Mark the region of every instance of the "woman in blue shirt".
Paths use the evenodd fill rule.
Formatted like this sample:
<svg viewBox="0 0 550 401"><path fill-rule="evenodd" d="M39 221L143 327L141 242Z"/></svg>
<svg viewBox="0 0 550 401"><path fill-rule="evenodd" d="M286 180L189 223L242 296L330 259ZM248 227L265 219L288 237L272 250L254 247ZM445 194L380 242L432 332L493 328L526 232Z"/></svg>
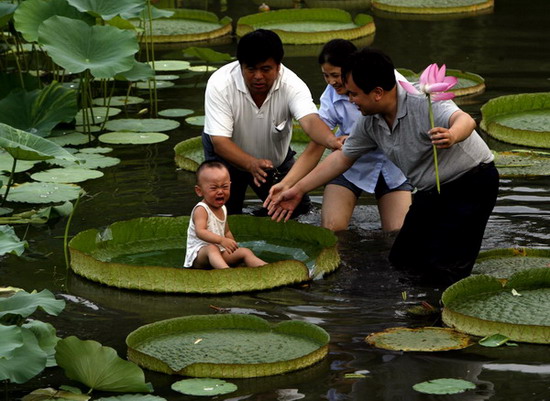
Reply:
<svg viewBox="0 0 550 401"><path fill-rule="evenodd" d="M323 196L322 213L322 226L335 231L346 230L358 199L362 192L375 193L383 231L389 232L399 230L411 203L411 192L413 188L406 179L400 169L387 159L382 151L378 150L361 156L350 169L326 185ZM321 106L319 112L321 119L332 129L338 127L336 136L349 135L355 122L361 115L359 109L349 101L346 88L343 84L341 74L341 68L350 54L357 50L354 44L344 39L335 39L325 44L318 59L325 80L328 84L320 99ZM396 71L396 79L401 80L407 80Z"/></svg>

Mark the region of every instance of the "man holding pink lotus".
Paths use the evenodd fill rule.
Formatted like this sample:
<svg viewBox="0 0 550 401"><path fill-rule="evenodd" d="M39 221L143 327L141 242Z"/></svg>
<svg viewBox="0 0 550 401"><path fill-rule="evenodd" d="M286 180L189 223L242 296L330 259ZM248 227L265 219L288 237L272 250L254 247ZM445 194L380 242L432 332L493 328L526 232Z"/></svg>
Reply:
<svg viewBox="0 0 550 401"><path fill-rule="evenodd" d="M419 89L396 83L393 64L390 58L378 50L366 48L355 53L342 71L350 101L358 107L362 116L341 150L334 152L291 188L266 202L274 219L285 219L305 193L327 182L348 169L360 155L380 148L392 162L398 166L417 189L411 206L389 255L390 261L394 266L410 269L441 284L450 284L470 274L481 245L486 224L495 204L498 191L499 177L493 162L493 154L475 130L476 123L469 115L458 108L446 92L453 84L453 79L445 76L444 66L440 71L434 64L422 75Z"/></svg>

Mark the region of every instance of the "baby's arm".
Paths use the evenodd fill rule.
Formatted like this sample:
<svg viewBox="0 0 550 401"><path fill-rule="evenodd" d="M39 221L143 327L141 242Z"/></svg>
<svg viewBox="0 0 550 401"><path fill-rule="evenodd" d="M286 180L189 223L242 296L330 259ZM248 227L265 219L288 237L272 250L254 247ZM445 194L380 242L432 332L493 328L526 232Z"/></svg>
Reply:
<svg viewBox="0 0 550 401"><path fill-rule="evenodd" d="M231 253L237 249L238 247L235 241L232 236L232 234L230 238L216 234L208 230L207 226L208 222L208 215L204 207L197 207L193 214L193 220L195 224L195 228L197 237L206 242L214 244L218 244L224 247L228 253Z"/></svg>

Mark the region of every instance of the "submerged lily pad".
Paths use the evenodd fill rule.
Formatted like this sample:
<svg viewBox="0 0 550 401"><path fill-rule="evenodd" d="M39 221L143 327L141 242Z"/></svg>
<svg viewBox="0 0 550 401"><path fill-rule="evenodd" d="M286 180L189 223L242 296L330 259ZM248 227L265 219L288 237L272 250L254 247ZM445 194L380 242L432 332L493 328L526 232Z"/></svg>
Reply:
<svg viewBox="0 0 550 401"><path fill-rule="evenodd" d="M46 203L63 202L77 199L79 194L82 189L78 186L73 184L34 182L30 182L13 186L10 191L7 200L12 202L33 203Z"/></svg>
<svg viewBox="0 0 550 401"><path fill-rule="evenodd" d="M285 44L320 44L336 38L341 38L351 40L375 34L374 20L370 15L358 14L353 20L349 13L343 10L335 8L321 8L317 9L291 9L271 11L267 13L254 14L242 17L238 20L236 32L239 37L258 28L275 30Z"/></svg>
<svg viewBox="0 0 550 401"><path fill-rule="evenodd" d="M490 100L481 107L482 120L479 126L491 136L504 142L520 145L541 148L550 148L550 92L541 92L502 96Z"/></svg>
<svg viewBox="0 0 550 401"><path fill-rule="evenodd" d="M206 378L204 379L186 379L175 382L171 386L172 389L178 392L189 395L206 396L211 396L230 393L237 390L237 385L218 379L210 379Z"/></svg>
<svg viewBox="0 0 550 401"><path fill-rule="evenodd" d="M442 317L445 324L467 333L483 337L497 333L504 335L515 341L539 343L550 343L550 315L547 310L550 303L550 267L523 270L514 274L503 284L501 280L487 275L476 275L468 277L454 284L444 291L442 298L444 306Z"/></svg>
<svg viewBox="0 0 550 401"><path fill-rule="evenodd" d="M496 249L480 252L472 271L473 274L483 274L492 276L498 278L507 278L511 276L516 272L533 268L538 268L545 267L550 268L550 249L530 248L505 248L503 249Z"/></svg>
<svg viewBox="0 0 550 401"><path fill-rule="evenodd" d="M240 242L261 240L273 247L263 245L258 250L258 256L270 263L261 267L251 268L240 267L218 270L190 269L182 268L185 254L185 246L189 216L142 218L114 223L102 232L94 229L81 232L72 239L69 246L71 255L71 267L76 273L88 278L114 287L162 292L205 293L222 293L261 290L310 280L314 277L319 277L338 268L339 257L336 247L336 237L329 230L293 221L282 224L274 222L269 219L244 216L229 216L229 223L236 238ZM288 255L294 249L299 249L305 257L301 260L293 260L296 254ZM255 251L253 242L250 247Z"/></svg>
<svg viewBox="0 0 550 401"><path fill-rule="evenodd" d="M252 315L235 314L189 316L166 320L142 326L127 336L128 358L143 367L169 374L177 374L195 377L238 378L268 376L303 368L319 361L327 355L329 338L328 333L316 325L301 321L284 321L272 327L265 319Z"/></svg>
<svg viewBox="0 0 550 401"><path fill-rule="evenodd" d="M430 380L413 385L413 389L419 392L427 394L434 394L438 395L451 394L458 394L470 390L475 389L476 385L472 382L460 379L446 378L442 378L440 379Z"/></svg>
<svg viewBox="0 0 550 401"><path fill-rule="evenodd" d="M74 183L102 177L104 174L100 171L82 168L55 168L35 173L31 175L31 178L36 181L46 182L67 183Z"/></svg>
<svg viewBox="0 0 550 401"><path fill-rule="evenodd" d="M492 9L494 6L494 0L448 0L444 1L438 0L373 0L372 5L373 9L394 13L419 14L445 14L468 13L476 12L487 9Z"/></svg>
<svg viewBox="0 0 550 401"><path fill-rule="evenodd" d="M466 348L473 344L471 337L451 329L435 327L425 327L412 329L403 327L396 327L387 329L381 332L374 333L365 338L366 342L376 347L390 350L409 351L421 351L425 352L434 351L442 351Z"/></svg>
<svg viewBox="0 0 550 401"><path fill-rule="evenodd" d="M116 132L117 131L105 134L99 136L99 141L110 144L150 144L159 143L168 140L169 136L165 134L153 132L134 132L124 131Z"/></svg>
<svg viewBox="0 0 550 401"><path fill-rule="evenodd" d="M122 131L145 132L159 132L172 130L179 127L181 125L178 121L167 119L160 119L120 119L108 121L105 125L105 129L112 131Z"/></svg>

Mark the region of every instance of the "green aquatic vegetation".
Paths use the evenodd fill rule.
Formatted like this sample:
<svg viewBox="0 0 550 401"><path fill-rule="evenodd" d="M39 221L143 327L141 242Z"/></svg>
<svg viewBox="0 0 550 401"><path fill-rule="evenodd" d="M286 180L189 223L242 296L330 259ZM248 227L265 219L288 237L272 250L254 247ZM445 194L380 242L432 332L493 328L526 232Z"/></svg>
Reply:
<svg viewBox="0 0 550 401"><path fill-rule="evenodd" d="M172 130L178 128L180 124L178 121L167 119L155 118L157 119L119 119L108 121L105 125L105 129L112 131L122 131L145 132L159 132Z"/></svg>
<svg viewBox="0 0 550 401"><path fill-rule="evenodd" d="M14 186L8 195L7 200L12 202L27 203L34 203L38 204L47 203L63 202L77 199L78 195L82 189L82 188L74 184L55 183L43 182L28 182Z"/></svg>
<svg viewBox="0 0 550 401"><path fill-rule="evenodd" d="M535 268L550 267L550 249L526 248L505 248L503 249L496 249L480 252L472 271L473 274L483 274L498 278L508 278L519 271Z"/></svg>
<svg viewBox="0 0 550 401"><path fill-rule="evenodd" d="M14 231L12 227L5 225L0 225L0 256L10 253L18 256L22 255L25 249L28 245L27 241L21 241ZM0 217L0 223L2 223L4 218Z"/></svg>
<svg viewBox="0 0 550 401"><path fill-rule="evenodd" d="M414 385L413 389L419 392L427 394L445 395L448 394L457 394L462 393L468 390L472 390L476 388L476 385L472 382L460 379L448 378L443 378L439 379L436 379L423 382Z"/></svg>
<svg viewBox="0 0 550 401"><path fill-rule="evenodd" d="M68 168L55 168L46 170L32 174L31 178L36 181L44 182L65 183L73 183L82 182L91 179L101 178L104 174L100 171L83 168Z"/></svg>
<svg viewBox="0 0 550 401"><path fill-rule="evenodd" d="M501 177L521 177L544 176L550 175L550 153L546 152L527 150L509 150L511 151L493 152L495 155L495 163Z"/></svg>
<svg viewBox="0 0 550 401"><path fill-rule="evenodd" d="M151 144L162 142L168 140L169 136L165 134L154 132L138 132L120 131L112 132L100 135L98 139L100 142L110 144L132 144L134 145Z"/></svg>
<svg viewBox="0 0 550 401"><path fill-rule="evenodd" d="M377 10L394 13L421 14L435 15L440 14L471 13L494 8L494 0L372 0L372 9Z"/></svg>
<svg viewBox="0 0 550 401"><path fill-rule="evenodd" d="M466 348L473 344L472 338L469 336L451 329L436 327L429 327L413 328L398 327L387 329L383 331L370 334L364 341L376 347L390 350L405 351L420 351L425 352L442 351Z"/></svg>
<svg viewBox="0 0 550 401"><path fill-rule="evenodd" d="M207 396L211 396L230 393L237 390L237 385L218 379L183 379L172 384L171 388L176 391L188 395Z"/></svg>

